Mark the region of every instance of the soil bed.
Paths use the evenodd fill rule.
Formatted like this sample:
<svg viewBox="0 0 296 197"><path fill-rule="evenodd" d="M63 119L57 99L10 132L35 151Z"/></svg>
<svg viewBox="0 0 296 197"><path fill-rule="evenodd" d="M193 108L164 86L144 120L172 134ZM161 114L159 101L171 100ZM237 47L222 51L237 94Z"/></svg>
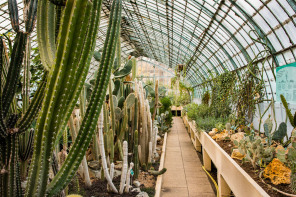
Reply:
<svg viewBox="0 0 296 197"><path fill-rule="evenodd" d="M92 182L92 186L90 187L85 186L85 184L83 180L79 177L79 183L80 189L79 187L79 192L77 192L77 189L74 184L70 184L69 187L70 192L68 193L75 193L75 192L83 196L88 197L120 197L118 196L127 197L135 197L138 193L139 192L135 192L125 193L121 195L110 192L108 192L107 187L107 181L105 180L103 181L99 179L94 179ZM116 188L119 188L120 182L120 176L119 176L112 180Z"/></svg>
<svg viewBox="0 0 296 197"><path fill-rule="evenodd" d="M270 188L260 180L259 176L260 170L264 170L259 168L259 165L255 170L253 167L250 162L241 163L243 162L237 159L233 159L243 168L241 169L245 170L257 183L261 187L272 197L282 197L286 196ZM229 141L217 141L216 143L229 155L231 156L232 150L234 147L234 146L233 142ZM272 184L270 180L268 179L264 179L265 182L274 187L284 192L292 194L292 192L289 186L284 184L276 185Z"/></svg>
<svg viewBox="0 0 296 197"><path fill-rule="evenodd" d="M77 188L75 179L70 183L68 187L69 189L69 194L78 194L85 197L133 197L137 196L138 192L123 193L122 195L113 193L108 191L107 188L107 181L96 178L91 179L92 185L91 187L87 187L84 182L82 178L79 176L79 189ZM147 192L149 196L154 196L155 192L155 187L157 176L151 175L151 174L147 172L141 171L137 180L141 183L140 187L141 191ZM159 158L154 164L153 162L151 166L155 171L159 170L159 164L160 166L159 160L161 155L161 151L163 140L163 138L157 145L158 150L157 153L159 154ZM117 189L119 188L121 176L116 177L112 180L114 184Z"/></svg>

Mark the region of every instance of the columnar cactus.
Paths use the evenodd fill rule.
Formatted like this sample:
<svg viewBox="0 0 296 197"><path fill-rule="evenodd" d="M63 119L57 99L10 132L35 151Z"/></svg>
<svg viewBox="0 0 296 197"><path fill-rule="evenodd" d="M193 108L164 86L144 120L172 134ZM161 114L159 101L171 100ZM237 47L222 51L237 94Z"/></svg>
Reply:
<svg viewBox="0 0 296 197"><path fill-rule="evenodd" d="M0 158L1 162L0 166L3 172L0 176L2 180L0 184L1 190L1 195L6 196L22 196L22 191L20 187L20 177L19 154L22 161L27 160L31 151L32 141L32 135L33 131L27 133L28 141L23 140L19 141L19 135L26 131L30 127L40 108L45 88L44 89L45 80L42 81L30 105L29 104L27 99L23 99L23 109L21 117L16 110L15 106L15 95L17 88L17 84L20 74L23 61L25 54L25 48L30 44L28 43L30 34L33 30L36 16L36 8L37 0L24 1L24 13L25 31L22 31L19 26L18 9L16 0L8 0L8 7L12 27L16 34L10 56L10 61L8 61L8 55L6 54L5 44L1 35L0 38L0 137L2 142L0 147L6 154L0 154ZM24 90L23 95L27 98L28 92L28 64L26 64L24 78L26 83L23 84Z"/></svg>
<svg viewBox="0 0 296 197"><path fill-rule="evenodd" d="M125 192L128 193L130 188L130 179L132 168L134 167L134 163L132 161L130 164L129 170L128 168L126 179Z"/></svg>
<svg viewBox="0 0 296 197"><path fill-rule="evenodd" d="M114 169L114 165L112 162L113 166L113 170L111 172L112 167L110 170L110 174L109 174L106 160L105 151L103 135L103 121L104 119L103 114L103 110L99 118L98 123L98 124L99 142L101 158L102 162L102 166L104 171L104 175L109 185L113 192L118 193L118 191L114 185L112 181L113 177ZM112 172L113 171L113 174Z"/></svg>
<svg viewBox="0 0 296 197"><path fill-rule="evenodd" d="M133 153L134 169L135 174L134 172L135 179L136 178L138 178L139 172L139 162L138 147L138 132L139 131L135 130L134 137L134 144Z"/></svg>
<svg viewBox="0 0 296 197"><path fill-rule="evenodd" d="M88 147L93 135L105 96L111 72L111 66L114 60L116 38L119 32L121 15L121 1L117 0L113 1L110 17L107 35L105 42L101 61L99 67L100 73L97 77L89 103L77 137L63 165L60 170L48 185L48 177L49 165L54 142L58 131L63 128L70 116L78 98L87 73L94 48L97 31L100 16L101 0L87 1L83 0L67 1L63 13L62 22L60 28L57 47L53 64L51 64L49 79L46 89L44 103L37 122L37 128L35 136L34 152L30 168L30 175L28 181L28 186L26 192L26 196L53 196L68 184L76 171L83 158L85 152ZM39 0L40 7L46 6L47 0ZM43 15L41 8L38 12L38 16Z"/></svg>
<svg viewBox="0 0 296 197"><path fill-rule="evenodd" d="M121 178L120 185L119 194L122 194L124 190L124 187L126 182L126 178L128 167L128 145L127 141L124 141L123 144L123 165L122 169Z"/></svg>

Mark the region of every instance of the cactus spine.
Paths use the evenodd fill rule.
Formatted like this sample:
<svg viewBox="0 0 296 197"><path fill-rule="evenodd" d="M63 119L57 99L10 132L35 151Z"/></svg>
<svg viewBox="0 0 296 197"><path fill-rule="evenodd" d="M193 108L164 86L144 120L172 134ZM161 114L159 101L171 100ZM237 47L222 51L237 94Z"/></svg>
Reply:
<svg viewBox="0 0 296 197"><path fill-rule="evenodd" d="M49 80L42 109L37 122L37 129L35 137L35 149L31 165L26 196L44 196L46 193L49 197L54 195L67 185L75 173L92 138L103 101L110 76L111 67L109 66L114 59L114 55L115 51L112 46L117 43L114 37L118 35L120 25L121 5L121 1L114 1L112 7L110 15L110 21L103 51L102 60L99 66L100 73L97 77L94 89L77 137L62 167L50 184L47 183L49 166L53 147L52 143L55 139L58 131L63 128L73 109L78 98L88 70L94 47L100 15L101 1L97 0L91 1L78 0L74 1L67 1L64 10L58 38L58 43L54 63L50 69ZM45 0L41 0L39 3L44 3Z"/></svg>

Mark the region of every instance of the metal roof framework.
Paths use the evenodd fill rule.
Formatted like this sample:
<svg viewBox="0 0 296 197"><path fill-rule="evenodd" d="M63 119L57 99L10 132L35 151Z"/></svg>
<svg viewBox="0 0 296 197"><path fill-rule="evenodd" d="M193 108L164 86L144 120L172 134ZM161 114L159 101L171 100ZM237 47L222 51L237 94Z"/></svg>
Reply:
<svg viewBox="0 0 296 197"><path fill-rule="evenodd" d="M267 94L275 93L275 80L271 69L296 61L296 7L296 0L123 0L123 12L121 28L121 35L123 58L130 54L137 57L144 56L162 63L173 69L177 64L186 64L186 78L194 87L198 88L206 81L226 71L236 72L238 76L242 76L247 65L264 47L261 43L253 41L252 37L259 37L261 41L266 43L270 51L267 62L262 66L262 58L255 61L259 67L264 67L264 73L267 89ZM103 0L102 17L97 42L97 49L102 48L106 32L111 2L110 0ZM8 33L11 29L6 0L0 0L0 33ZM36 32L32 33L32 47L38 47L35 41ZM94 72L97 64L93 60L89 78ZM22 18L22 1L19 1L20 18Z"/></svg>

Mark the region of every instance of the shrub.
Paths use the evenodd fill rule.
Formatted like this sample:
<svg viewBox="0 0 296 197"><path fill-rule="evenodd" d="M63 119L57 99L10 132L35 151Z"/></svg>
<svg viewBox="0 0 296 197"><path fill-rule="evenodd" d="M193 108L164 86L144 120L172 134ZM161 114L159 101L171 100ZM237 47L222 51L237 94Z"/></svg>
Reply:
<svg viewBox="0 0 296 197"><path fill-rule="evenodd" d="M165 113L165 111L171 111L171 109L170 109L172 105L171 99L167 97L164 97L160 99L160 101L162 105L160 109L160 113Z"/></svg>
<svg viewBox="0 0 296 197"><path fill-rule="evenodd" d="M213 129L211 128L215 128L217 124L220 124L225 125L227 121L227 119L221 118L210 117L212 116L208 117L202 118L201 117L197 117L196 119L196 123L197 127L206 131L209 131Z"/></svg>
<svg viewBox="0 0 296 197"><path fill-rule="evenodd" d="M169 128L173 127L172 126L173 117L172 115L171 108L172 104L171 99L167 97L164 97L160 99L160 101L162 105L159 111L161 115L162 113L166 114L165 119L165 125Z"/></svg>

